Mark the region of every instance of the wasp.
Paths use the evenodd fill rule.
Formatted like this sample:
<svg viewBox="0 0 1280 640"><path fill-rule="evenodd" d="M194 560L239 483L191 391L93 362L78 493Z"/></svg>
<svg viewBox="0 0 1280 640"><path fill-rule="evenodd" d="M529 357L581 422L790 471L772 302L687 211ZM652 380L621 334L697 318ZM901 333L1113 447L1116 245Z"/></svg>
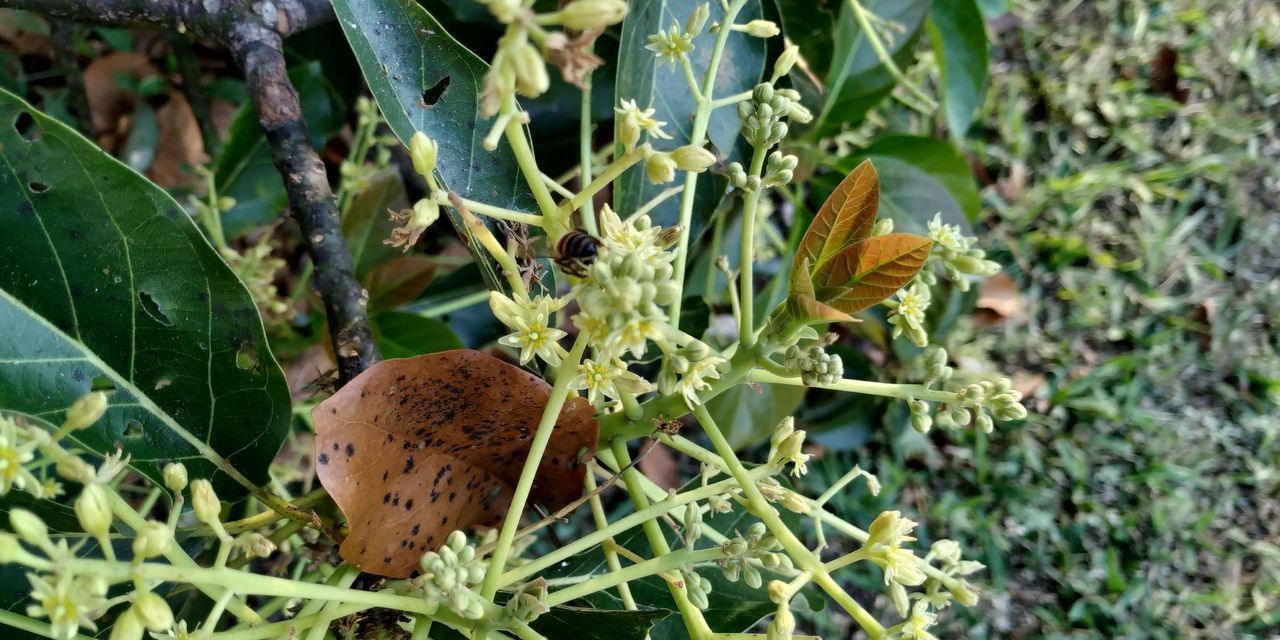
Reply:
<svg viewBox="0 0 1280 640"><path fill-rule="evenodd" d="M556 251L558 255L554 261L565 273L581 278L585 278L587 274L586 269L595 261L600 241L578 228L563 235L557 244Z"/></svg>

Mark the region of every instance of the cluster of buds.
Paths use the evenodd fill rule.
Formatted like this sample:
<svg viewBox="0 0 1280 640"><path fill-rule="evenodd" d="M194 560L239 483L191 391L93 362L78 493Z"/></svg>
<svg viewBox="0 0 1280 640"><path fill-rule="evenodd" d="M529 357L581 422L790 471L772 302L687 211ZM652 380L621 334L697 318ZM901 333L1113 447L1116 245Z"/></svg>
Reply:
<svg viewBox="0 0 1280 640"><path fill-rule="evenodd" d="M455 530L438 550L424 553L419 561L424 573L413 580L421 587L425 597L429 602L444 603L454 612L468 619L477 620L484 617L483 599L469 587L482 583L488 563L477 556L475 547L468 544L465 533Z"/></svg>
<svg viewBox="0 0 1280 640"><path fill-rule="evenodd" d="M790 154L785 154L780 151L774 151L769 154L766 164L762 180L764 187L776 187L790 183L794 176L794 171L798 164L798 157Z"/></svg>
<svg viewBox="0 0 1280 640"><path fill-rule="evenodd" d="M772 478L765 478L756 482L756 487L767 502L778 504L795 513L804 514L809 513L810 509L809 503L799 494L783 486L776 480Z"/></svg>
<svg viewBox="0 0 1280 640"><path fill-rule="evenodd" d="M934 543L925 557L926 561L934 563L943 574L954 579L949 589L943 581L931 577L926 580L923 592L912 595L935 609L945 609L953 600L965 606L971 606L977 603L977 592L964 578L985 569L985 565L979 561L963 560L959 544L953 540L941 539Z"/></svg>
<svg viewBox="0 0 1280 640"><path fill-rule="evenodd" d="M529 3L518 0L482 0L499 22L507 25L484 80L481 101L481 114L488 118L501 112L510 114L516 111L515 94L535 98L549 89L550 81L545 60L553 59L562 67L566 78L578 79L582 73L599 64L589 59L584 47L578 46L564 33L548 33L542 28L546 25L560 25L571 30L593 34L621 21L627 13L627 4L622 0L574 0L553 13L534 15ZM531 37L536 28L537 37Z"/></svg>
<svg viewBox="0 0 1280 640"><path fill-rule="evenodd" d="M926 313L931 303L931 291L928 285L918 279L909 286L897 292L897 300L889 299L881 303L890 309L887 320L893 328L891 335L895 338L904 335L914 344L920 347L927 346L929 338L928 333L924 325Z"/></svg>
<svg viewBox="0 0 1280 640"><path fill-rule="evenodd" d="M275 284L276 274L287 265L285 260L272 255L273 250L271 233L265 233L256 243L248 247L242 252L229 246L221 247L219 251L225 261L245 285L261 314L265 317L267 326L273 326L273 320L287 320L291 314L291 309L286 300L281 297Z"/></svg>
<svg viewBox="0 0 1280 640"><path fill-rule="evenodd" d="M957 401L948 405L947 418L953 425L963 425L968 423L972 412L975 425L985 433L990 433L995 425L993 419L1003 421L1021 420L1027 416L1027 411L1021 403L1021 393L1012 388L1012 383L1006 378L994 382L984 381L967 385L957 392Z"/></svg>
<svg viewBox="0 0 1280 640"><path fill-rule="evenodd" d="M769 532L763 523L756 522L749 527L746 537L738 535L721 544L722 557L715 561L727 580L735 583L740 577L750 588L760 588L763 583L762 575L756 567L755 562L768 569L791 569L793 565L790 557L780 551L781 543Z"/></svg>
<svg viewBox="0 0 1280 640"><path fill-rule="evenodd" d="M510 619L525 624L531 623L538 617L550 609L544 604L548 591L548 583L543 577L522 586L520 590L509 599L505 606L505 612Z"/></svg>
<svg viewBox="0 0 1280 640"><path fill-rule="evenodd" d="M782 469L788 463L793 463L792 476L797 477L804 475L807 471L807 463L811 455L802 452L806 435L806 431L794 429L794 417L788 416L779 422L771 434L769 454L768 458L769 464Z"/></svg>
<svg viewBox="0 0 1280 640"><path fill-rule="evenodd" d="M920 357L925 369L922 385L926 388L930 388L933 384L944 383L950 379L954 372L953 368L948 365L949 356L945 348L937 345L931 345L925 349Z"/></svg>
<svg viewBox="0 0 1280 640"><path fill-rule="evenodd" d="M691 408L702 404L698 394L711 388L711 380L718 379L729 367L729 362L706 344L697 340L691 340L685 345L670 351L666 354L658 376L658 388L661 393L667 394L678 392L683 396L687 405Z"/></svg>
<svg viewBox="0 0 1280 640"><path fill-rule="evenodd" d="M801 105L799 93L792 89L778 89L768 83L761 83L754 88L751 98L738 104L738 114L742 124L742 134L754 146L760 148L768 148L777 144L787 135L788 126L784 118L800 123L806 123L812 121L812 114Z"/></svg>
<svg viewBox="0 0 1280 640"><path fill-rule="evenodd" d="M586 333L603 358L617 358L626 353L642 358L650 339L661 339L668 319L664 307L674 302L680 288L673 280L673 253L668 250L679 237L673 230L653 226L649 218L642 215L624 222L607 206L601 209L602 233L596 259L589 267L588 277L576 291L581 313L574 316L575 325Z"/></svg>
<svg viewBox="0 0 1280 640"><path fill-rule="evenodd" d="M803 383L810 386L821 384L832 384L842 379L844 371L841 357L837 354L829 354L824 351L825 341L805 348L795 345L790 346L784 354L783 365L786 369L800 376Z"/></svg>
<svg viewBox="0 0 1280 640"><path fill-rule="evenodd" d="M709 596L712 590L712 583L706 578L697 573L693 566L680 567L680 571L687 595L691 603L699 609L704 611L709 605Z"/></svg>
<svg viewBox="0 0 1280 640"><path fill-rule="evenodd" d="M933 249L930 257L936 260L943 270L961 291L968 291L970 284L969 276L986 277L1000 272L1000 264L986 259L984 251L975 247L977 239L971 236L964 236L958 225L951 225L943 223L940 212L928 224L929 236L933 241ZM927 284L933 284L933 274L922 270L921 275Z"/></svg>
<svg viewBox="0 0 1280 640"><path fill-rule="evenodd" d="M390 212L391 219L397 226L392 232L390 238L384 240L384 244L401 248L406 252L415 245L423 232L439 218L441 204L447 197L446 192L441 189L435 177L438 153L438 144L419 130L411 138L409 148L410 155L415 171L423 177L428 186L427 195L418 201L410 208L396 212Z"/></svg>
<svg viewBox="0 0 1280 640"><path fill-rule="evenodd" d="M686 506L683 517L683 541L686 548L692 549L696 541L702 536L703 530L703 515L702 510L696 502Z"/></svg>

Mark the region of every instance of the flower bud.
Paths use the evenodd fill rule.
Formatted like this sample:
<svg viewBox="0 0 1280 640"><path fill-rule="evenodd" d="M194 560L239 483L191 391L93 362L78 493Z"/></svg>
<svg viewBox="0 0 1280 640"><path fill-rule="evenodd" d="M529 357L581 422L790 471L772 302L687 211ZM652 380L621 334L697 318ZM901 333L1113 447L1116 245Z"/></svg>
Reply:
<svg viewBox="0 0 1280 640"><path fill-rule="evenodd" d="M751 21L744 25L735 25L735 30L745 31L748 35L759 38L769 38L779 35L781 32L776 23L768 20L758 19Z"/></svg>
<svg viewBox="0 0 1280 640"><path fill-rule="evenodd" d="M18 556L23 550L17 537L11 534L4 532L0 532L0 565L7 564L15 562Z"/></svg>
<svg viewBox="0 0 1280 640"><path fill-rule="evenodd" d="M905 617L909 614L910 608L910 602L908 594L904 586L898 582L894 582L889 585L889 594L891 602L900 616Z"/></svg>
<svg viewBox="0 0 1280 640"><path fill-rule="evenodd" d="M662 184L674 180L677 166L676 162L668 153L656 152L649 157L646 163L646 171L649 181L654 184Z"/></svg>
<svg viewBox="0 0 1280 640"><path fill-rule="evenodd" d="M979 595L972 587L969 583L963 580L957 580L949 590L951 594L959 604L968 607L976 605L979 600Z"/></svg>
<svg viewBox="0 0 1280 640"><path fill-rule="evenodd" d="M96 474L92 466L79 457L73 456L67 456L58 462L55 468L56 472L62 477L69 480L83 484L87 484L93 480Z"/></svg>
<svg viewBox="0 0 1280 640"><path fill-rule="evenodd" d="M68 408L64 427L73 430L77 430L90 426L101 418L109 406L107 396L104 392L91 392L79 398Z"/></svg>
<svg viewBox="0 0 1280 640"><path fill-rule="evenodd" d="M186 466L179 462L167 464L163 470L163 476L166 487L176 494L180 494L188 486L188 476Z"/></svg>
<svg viewBox="0 0 1280 640"><path fill-rule="evenodd" d="M50 545L47 526L37 515L25 509L15 508L10 511L10 525L13 530L23 542L38 547L43 548Z"/></svg>
<svg viewBox="0 0 1280 640"><path fill-rule="evenodd" d="M73 506L82 529L95 537L103 537L109 533L113 520L109 497L106 488L98 483L86 484Z"/></svg>
<svg viewBox="0 0 1280 640"><path fill-rule="evenodd" d="M877 220L872 229L872 236L884 235L892 232L894 228L894 222L892 218L882 218Z"/></svg>
<svg viewBox="0 0 1280 640"><path fill-rule="evenodd" d="M201 478L192 481L191 486L192 505L198 520L211 526L219 521L221 506L217 496L210 482L206 479Z"/></svg>
<svg viewBox="0 0 1280 640"><path fill-rule="evenodd" d="M536 97L546 92L549 87L549 77L544 60L536 47L530 44L526 44L517 48L513 51L512 64L515 74L515 86L518 93L527 97Z"/></svg>
<svg viewBox="0 0 1280 640"><path fill-rule="evenodd" d="M802 124L806 124L812 122L813 118L812 112L798 101L795 101L790 104L787 115L790 120Z"/></svg>
<svg viewBox="0 0 1280 640"><path fill-rule="evenodd" d="M439 204L433 199L429 198L424 198L417 201L413 208L413 213L408 225L419 228L424 228L430 226L438 219L440 210Z"/></svg>
<svg viewBox="0 0 1280 640"><path fill-rule="evenodd" d="M783 507L795 513L802 514L809 513L810 508L808 503L796 493L789 491L784 491L781 497L778 501Z"/></svg>
<svg viewBox="0 0 1280 640"><path fill-rule="evenodd" d="M415 170L425 178L432 176L436 167L438 152L438 144L421 131L416 131L410 139L410 156Z"/></svg>
<svg viewBox="0 0 1280 640"><path fill-rule="evenodd" d="M136 559L145 559L165 554L170 549L173 538L172 532L165 523L153 521L147 521L138 531L132 547Z"/></svg>
<svg viewBox="0 0 1280 640"><path fill-rule="evenodd" d="M137 614L132 607L116 618L113 624L109 640L139 640L143 638L145 629Z"/></svg>
<svg viewBox="0 0 1280 640"><path fill-rule="evenodd" d="M257 532L250 532L242 535L239 541L244 549L247 556L251 558L266 558L273 554L277 548L276 544L268 538Z"/></svg>
<svg viewBox="0 0 1280 640"><path fill-rule="evenodd" d="M674 150L671 155L678 169L697 173L701 173L715 164L716 158L714 154L701 146L693 145L684 145Z"/></svg>
<svg viewBox="0 0 1280 640"><path fill-rule="evenodd" d="M627 4L622 0L575 0L559 11L560 24L570 29L585 31L590 29L609 26L620 22L626 14L628 9Z"/></svg>
<svg viewBox="0 0 1280 640"><path fill-rule="evenodd" d="M767 592L771 602L781 605L790 600L790 591L787 584L780 580L771 580L768 584Z"/></svg>
<svg viewBox="0 0 1280 640"><path fill-rule="evenodd" d="M172 612L169 606L162 597L152 592L145 592L136 596L132 609L135 610L140 622L150 631L158 633L166 631L172 626L174 621Z"/></svg>
<svg viewBox="0 0 1280 640"><path fill-rule="evenodd" d="M775 62L772 78L775 81L782 77L787 75L798 61L800 53L798 45L792 44L787 46L779 57Z"/></svg>

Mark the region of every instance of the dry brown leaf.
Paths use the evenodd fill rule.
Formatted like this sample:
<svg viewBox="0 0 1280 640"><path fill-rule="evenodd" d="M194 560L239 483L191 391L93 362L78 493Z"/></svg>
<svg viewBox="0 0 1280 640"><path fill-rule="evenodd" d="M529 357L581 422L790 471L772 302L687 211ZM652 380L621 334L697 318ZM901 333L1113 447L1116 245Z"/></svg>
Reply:
<svg viewBox="0 0 1280 640"><path fill-rule="evenodd" d="M367 370L314 409L317 476L346 516L351 533L338 549L343 559L366 572L397 578L407 577L417 570L421 553L438 548L451 531L474 526L494 526L502 521L551 390L546 382L524 370L477 351L455 350L405 359L385 361ZM585 468L581 461L594 453L598 429L590 404L583 398L573 398L564 406L533 486L530 500L553 511L581 495Z"/></svg>
<svg viewBox="0 0 1280 640"><path fill-rule="evenodd" d="M980 326L988 326L1000 323L1006 320L1021 317L1024 313L1024 301L1018 293L1015 281L1005 274L996 274L984 280L980 286L979 294L976 305L980 311L985 309L988 313L975 315L976 321Z"/></svg>
<svg viewBox="0 0 1280 640"><path fill-rule="evenodd" d="M158 137L154 158L147 172L147 176L159 185L167 189L190 186L196 178L193 168L208 161L199 123L185 97L179 91L170 91L167 102L156 110Z"/></svg>
<svg viewBox="0 0 1280 640"><path fill-rule="evenodd" d="M146 55L136 52L113 52L93 60L84 70L85 93L90 107L94 127L97 132L99 145L113 153L123 143L128 133L128 117L133 113L139 98L136 92L128 91L121 87L117 76L124 76L136 80L160 73Z"/></svg>

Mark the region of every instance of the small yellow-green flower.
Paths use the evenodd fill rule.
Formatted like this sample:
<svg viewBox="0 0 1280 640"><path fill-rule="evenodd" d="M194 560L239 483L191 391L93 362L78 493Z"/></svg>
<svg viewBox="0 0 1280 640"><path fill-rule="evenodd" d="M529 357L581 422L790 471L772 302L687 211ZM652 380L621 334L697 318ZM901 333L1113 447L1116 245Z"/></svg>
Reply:
<svg viewBox="0 0 1280 640"><path fill-rule="evenodd" d="M654 53L661 62L665 62L673 67L680 63L681 59L694 49L693 35L686 32L673 20L669 29L665 32L660 30L656 33L649 36L646 48Z"/></svg>
<svg viewBox="0 0 1280 640"><path fill-rule="evenodd" d="M929 236L939 248L957 253L962 253L968 250L972 240L963 235L958 225L949 225L942 222L941 214L939 212L928 224Z"/></svg>
<svg viewBox="0 0 1280 640"><path fill-rule="evenodd" d="M41 483L24 465L34 459L35 442L26 437L26 430L20 429L12 418L0 417L0 495L4 495L13 489L25 489L34 493L41 490Z"/></svg>
<svg viewBox="0 0 1280 640"><path fill-rule="evenodd" d="M30 599L35 603L27 607L27 616L35 618L48 618L52 637L62 640L71 640L81 627L96 631L97 627L93 621L94 614L105 605L104 593L100 593L99 585L90 581L79 580L68 574L57 575L51 583L48 577L28 573L27 577L32 586Z"/></svg>
<svg viewBox="0 0 1280 640"><path fill-rule="evenodd" d="M929 612L927 604L918 601L914 606L910 617L900 627L897 637L906 640L938 640L929 630L936 622L936 614Z"/></svg>
<svg viewBox="0 0 1280 640"><path fill-rule="evenodd" d="M601 398L616 399L623 393L635 395L653 390L651 383L634 373L629 371L621 360L614 358L597 362L591 359L585 359L579 366L578 376L574 379L571 386L575 389L585 389L588 393L588 399L593 405L600 406Z"/></svg>
<svg viewBox="0 0 1280 640"><path fill-rule="evenodd" d="M896 584L906 586L917 586L923 583L926 577L919 567L917 558L911 550L901 548L902 543L916 540L908 534L916 527L916 522L902 517L899 511L887 511L881 513L870 526L868 539L865 545L869 558L884 570L885 585Z"/></svg>
<svg viewBox="0 0 1280 640"><path fill-rule="evenodd" d="M668 123L654 119L656 108L640 109L634 100L624 100L614 110L617 116L619 141L628 148L633 148L638 141L640 134L644 133L659 139L672 139L662 128Z"/></svg>
<svg viewBox="0 0 1280 640"><path fill-rule="evenodd" d="M562 330L549 326L553 312L564 306L565 301L540 295L530 300L515 301L498 292L491 292L490 304L495 316L513 332L499 339L499 343L520 350L520 362L527 365L536 355L552 366L558 365L567 352L557 342L567 334Z"/></svg>

